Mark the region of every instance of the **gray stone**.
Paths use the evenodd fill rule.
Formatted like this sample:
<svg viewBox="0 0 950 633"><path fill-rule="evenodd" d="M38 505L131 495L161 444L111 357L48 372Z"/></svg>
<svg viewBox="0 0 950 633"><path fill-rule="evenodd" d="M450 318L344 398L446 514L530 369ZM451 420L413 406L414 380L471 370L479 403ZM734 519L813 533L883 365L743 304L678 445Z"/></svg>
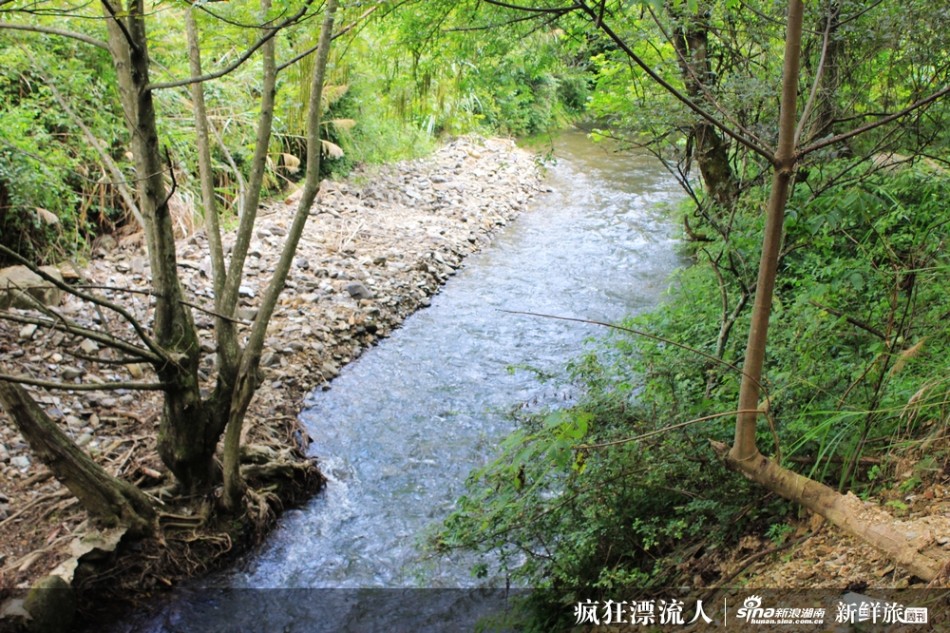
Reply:
<svg viewBox="0 0 950 633"><path fill-rule="evenodd" d="M80 377L85 373L82 369L74 367L65 367L60 370L61 377L65 380L73 380Z"/></svg>
<svg viewBox="0 0 950 633"><path fill-rule="evenodd" d="M239 287L239 296L247 298L251 298L255 296L255 292L252 288L248 286L243 285Z"/></svg>
<svg viewBox="0 0 950 633"><path fill-rule="evenodd" d="M357 300L370 299L374 298L374 293L361 283L356 282L347 285L345 289L349 294L352 297Z"/></svg>
<svg viewBox="0 0 950 633"><path fill-rule="evenodd" d="M26 455L16 455L10 459L10 465L21 470L26 470L31 467L31 463L30 458Z"/></svg>
<svg viewBox="0 0 950 633"><path fill-rule="evenodd" d="M261 366L266 367L272 367L276 365L279 365L280 361L279 354L271 350L267 350L262 356L261 361Z"/></svg>
<svg viewBox="0 0 950 633"><path fill-rule="evenodd" d="M245 321L253 321L256 317L258 313L258 308L248 307L239 307L236 311L235 316L239 319Z"/></svg>
<svg viewBox="0 0 950 633"><path fill-rule="evenodd" d="M19 334L20 338L28 340L32 339L38 328L37 324L27 324L20 330Z"/></svg>
<svg viewBox="0 0 950 633"><path fill-rule="evenodd" d="M90 355L98 351L99 347L97 343L89 339L85 339L81 342L80 347L81 351L88 355Z"/></svg>
<svg viewBox="0 0 950 633"><path fill-rule="evenodd" d="M50 306L58 305L62 300L63 294L61 290L25 266L14 266L0 269L0 308L33 308L36 300L42 304ZM58 281L63 282L62 274L56 267L46 266L39 269Z"/></svg>

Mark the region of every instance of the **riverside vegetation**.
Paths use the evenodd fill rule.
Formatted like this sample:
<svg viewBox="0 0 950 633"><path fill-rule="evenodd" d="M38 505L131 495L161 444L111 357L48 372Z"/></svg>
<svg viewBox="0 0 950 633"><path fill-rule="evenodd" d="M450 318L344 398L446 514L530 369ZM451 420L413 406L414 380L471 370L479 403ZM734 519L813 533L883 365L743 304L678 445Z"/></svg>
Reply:
<svg viewBox="0 0 950 633"><path fill-rule="evenodd" d="M101 4L95 17L38 3L0 5L5 105L0 133L0 205L6 258L55 264L114 228L132 235L144 224L150 253L175 254L166 215L188 231L200 205L206 219L240 226L247 254L258 197L307 172L297 216L305 220L319 179L357 163L426 151L437 135L476 129L530 134L585 115L625 143L649 149L667 164L691 198L681 211L690 265L676 276L666 305L624 325L569 370L586 393L575 407L525 419L495 462L479 471L434 545L500 552L503 569L536 587L536 626L584 587L584 599L683 584L699 587L732 579L723 566L750 531L781 549L806 544L809 531L793 521L799 502L883 549L882 560L898 564L871 584L947 582L947 315L948 65L950 13L923 1L889 5L838 0L778 3L697 0L662 2L438 2L378 3L341 9L327 71L305 54L316 49L316 35L303 28L316 13L312 3L262 3L261 9L197 7L198 47L216 69L203 76L197 54L188 55L180 20L191 12L170 3L146 16L142 3ZM262 321L248 353L229 353L241 285L238 265L211 315L226 388L240 386L223 473L211 467L222 423L211 424L203 455L189 463L168 447L161 454L185 493L225 488L217 511L248 518L268 507L237 471L244 408L264 356L269 308L248 317ZM196 334L184 346L157 320L158 346L132 349L134 366L151 365L171 392L211 406L198 388L200 338L188 310L172 300L168 321ZM143 534L155 530L149 503L125 486L108 485L122 492L123 521ZM124 72L125 56L140 64L147 21L157 81ZM156 126L129 96L154 95L163 115ZM205 510L186 508L165 519L184 526L206 521ZM293 262L292 251L264 305L274 303ZM154 287L159 303L179 281L172 265L164 287ZM143 130L167 143L128 148ZM136 174L164 174L136 193ZM159 436L174 445L174 422ZM281 361L281 349L269 349L268 363ZM212 270L224 267L212 244ZM759 483L729 473L726 463Z"/></svg>

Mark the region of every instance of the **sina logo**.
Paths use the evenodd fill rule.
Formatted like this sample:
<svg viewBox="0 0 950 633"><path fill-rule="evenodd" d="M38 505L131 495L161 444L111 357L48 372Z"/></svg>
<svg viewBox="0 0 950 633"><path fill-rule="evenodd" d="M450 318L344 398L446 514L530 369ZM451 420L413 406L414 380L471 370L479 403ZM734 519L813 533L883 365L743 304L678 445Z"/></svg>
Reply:
<svg viewBox="0 0 950 633"><path fill-rule="evenodd" d="M773 618L775 614L775 609L761 609L762 600L761 596L753 595L745 599L742 607L737 610L737 618L750 622L753 620L760 620L766 618Z"/></svg>

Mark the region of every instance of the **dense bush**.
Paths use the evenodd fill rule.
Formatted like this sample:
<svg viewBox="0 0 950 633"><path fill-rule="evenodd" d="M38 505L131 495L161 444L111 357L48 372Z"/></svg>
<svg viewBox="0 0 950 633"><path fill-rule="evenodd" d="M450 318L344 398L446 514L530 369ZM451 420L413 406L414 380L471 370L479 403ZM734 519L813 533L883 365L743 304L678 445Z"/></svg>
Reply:
<svg viewBox="0 0 950 633"><path fill-rule="evenodd" d="M569 603L692 584L696 573L708 583L716 574L690 563L750 530L773 536L790 508L723 468L709 447L708 439L731 443L741 353L748 321L741 315L725 345L720 342L722 310L721 282L734 302L742 281L709 264L717 248L732 249L744 261L756 261L755 238L762 228L756 209L761 193L751 193L735 218L729 244L707 242L693 248L693 263L675 274L667 303L630 321L572 367L571 377L587 389L581 401L569 409L527 416L503 445L499 459L472 475L466 493L436 539L437 546L470 548L486 555L476 573L488 574L497 567L539 591L534 594L538 629L550 626L547 613L570 614ZM842 185L815 174L813 184L799 185L793 197L767 367L770 425L762 425L760 445L829 483L868 493L880 472L859 469L860 456L885 453L907 439L933 433L947 425L948 361L950 357L947 232L950 179L941 172L904 169L894 172L867 173ZM825 173L839 173L834 164Z"/></svg>

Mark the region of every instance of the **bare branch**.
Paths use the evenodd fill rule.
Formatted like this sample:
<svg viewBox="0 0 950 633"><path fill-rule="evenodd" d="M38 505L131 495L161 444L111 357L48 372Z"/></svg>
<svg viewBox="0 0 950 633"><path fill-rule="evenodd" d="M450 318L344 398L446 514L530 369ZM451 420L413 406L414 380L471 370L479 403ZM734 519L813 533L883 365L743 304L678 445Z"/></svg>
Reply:
<svg viewBox="0 0 950 633"><path fill-rule="evenodd" d="M80 33L57 28L34 25L12 23L4 21L0 21L0 29L16 30L56 35L77 40L108 51L109 48L107 43L90 36Z"/></svg>
<svg viewBox="0 0 950 633"><path fill-rule="evenodd" d="M683 344L640 330L597 320L569 317L524 311L498 310L503 313L537 317L572 322L582 323L601 326L633 334L640 337L670 345L695 354L712 362L730 369L735 372L752 380L755 380L736 366L715 356ZM766 390L765 386L759 383L760 389Z"/></svg>
<svg viewBox="0 0 950 633"><path fill-rule="evenodd" d="M832 25L834 21L834 16L831 11L827 17L825 29L823 34L821 54L818 66L816 70L809 96L799 119L798 125L795 131L794 142L797 145L804 130L807 120L811 113L825 69Z"/></svg>
<svg viewBox="0 0 950 633"><path fill-rule="evenodd" d="M711 103L713 107L743 134L749 138L765 147L766 143L745 127L729 112L721 105L704 81L697 76L692 64L683 54L680 49L675 43L672 36L662 23L651 6L646 6L654 22L665 38L672 46L679 60L680 65L691 78L702 92L704 97ZM598 19L598 27L602 23L603 15L602 12Z"/></svg>
<svg viewBox="0 0 950 633"><path fill-rule="evenodd" d="M808 154L841 142L892 122L929 105L950 94L950 84L934 93L913 103L899 111L885 116L878 120L840 134L819 141L798 150L796 154L796 159L800 159Z"/></svg>
<svg viewBox="0 0 950 633"><path fill-rule="evenodd" d="M78 391L102 391L125 390L164 391L167 387L164 383L159 383L118 382L88 383L75 384L35 379L27 376L0 373L0 381L46 388L48 389Z"/></svg>
<svg viewBox="0 0 950 633"><path fill-rule="evenodd" d="M847 322L881 339L882 341L887 342L889 337L882 331L860 320L848 315L841 311L822 304L811 299L810 304L820 309L840 318L844 318Z"/></svg>
<svg viewBox="0 0 950 633"><path fill-rule="evenodd" d="M61 290L78 298L113 311L123 317L133 328L140 339L151 352L152 356L156 357L161 361L167 362L171 360L163 349L153 340L134 316L126 309L102 297L82 292L50 275L7 247L0 244L0 252L9 257L16 260L46 281L52 284Z"/></svg>
<svg viewBox="0 0 950 633"><path fill-rule="evenodd" d="M574 447L577 450L601 449L641 440L666 433L680 428L684 428L694 424L719 418L732 416L741 412L739 411L728 411L709 415L674 424L639 435L606 442L590 444L581 444Z"/></svg>
<svg viewBox="0 0 950 633"><path fill-rule="evenodd" d="M134 344L101 331L81 326L58 315L58 318L45 318L7 311L0 311L0 319L23 324L32 324L89 339L131 355L144 362L150 363L154 365L168 362L164 357L155 355L147 349L138 347Z"/></svg>
<svg viewBox="0 0 950 633"><path fill-rule="evenodd" d="M80 129L87 140L99 156L102 163L108 172L112 181L123 201L128 207L139 226L144 228L145 223L133 193L129 189L121 170L92 131L71 107L68 102L56 88L54 83L45 76L41 75L50 91L63 110Z"/></svg>
<svg viewBox="0 0 950 633"><path fill-rule="evenodd" d="M361 22L367 18L380 8L381 5L377 4L363 12L361 15L348 25L342 28L332 36L332 40L336 40L355 28ZM319 43L307 49L286 62L281 64L276 67L276 71L278 74L285 69L317 51Z"/></svg>
<svg viewBox="0 0 950 633"><path fill-rule="evenodd" d="M660 76L656 71L643 61L629 45L604 21L599 28L622 50L627 57L652 79L675 98L701 117L728 136L732 138L742 145L774 164L774 157L770 149L762 146L721 122L711 114ZM580 7L595 23L598 15L593 8L584 3L580 3ZM485 0L494 4L497 0Z"/></svg>
<svg viewBox="0 0 950 633"><path fill-rule="evenodd" d="M130 50L134 51L138 51L139 47L129 31L127 26L117 13L108 0L100 0L103 6L114 22L122 32L124 37L126 40Z"/></svg>

